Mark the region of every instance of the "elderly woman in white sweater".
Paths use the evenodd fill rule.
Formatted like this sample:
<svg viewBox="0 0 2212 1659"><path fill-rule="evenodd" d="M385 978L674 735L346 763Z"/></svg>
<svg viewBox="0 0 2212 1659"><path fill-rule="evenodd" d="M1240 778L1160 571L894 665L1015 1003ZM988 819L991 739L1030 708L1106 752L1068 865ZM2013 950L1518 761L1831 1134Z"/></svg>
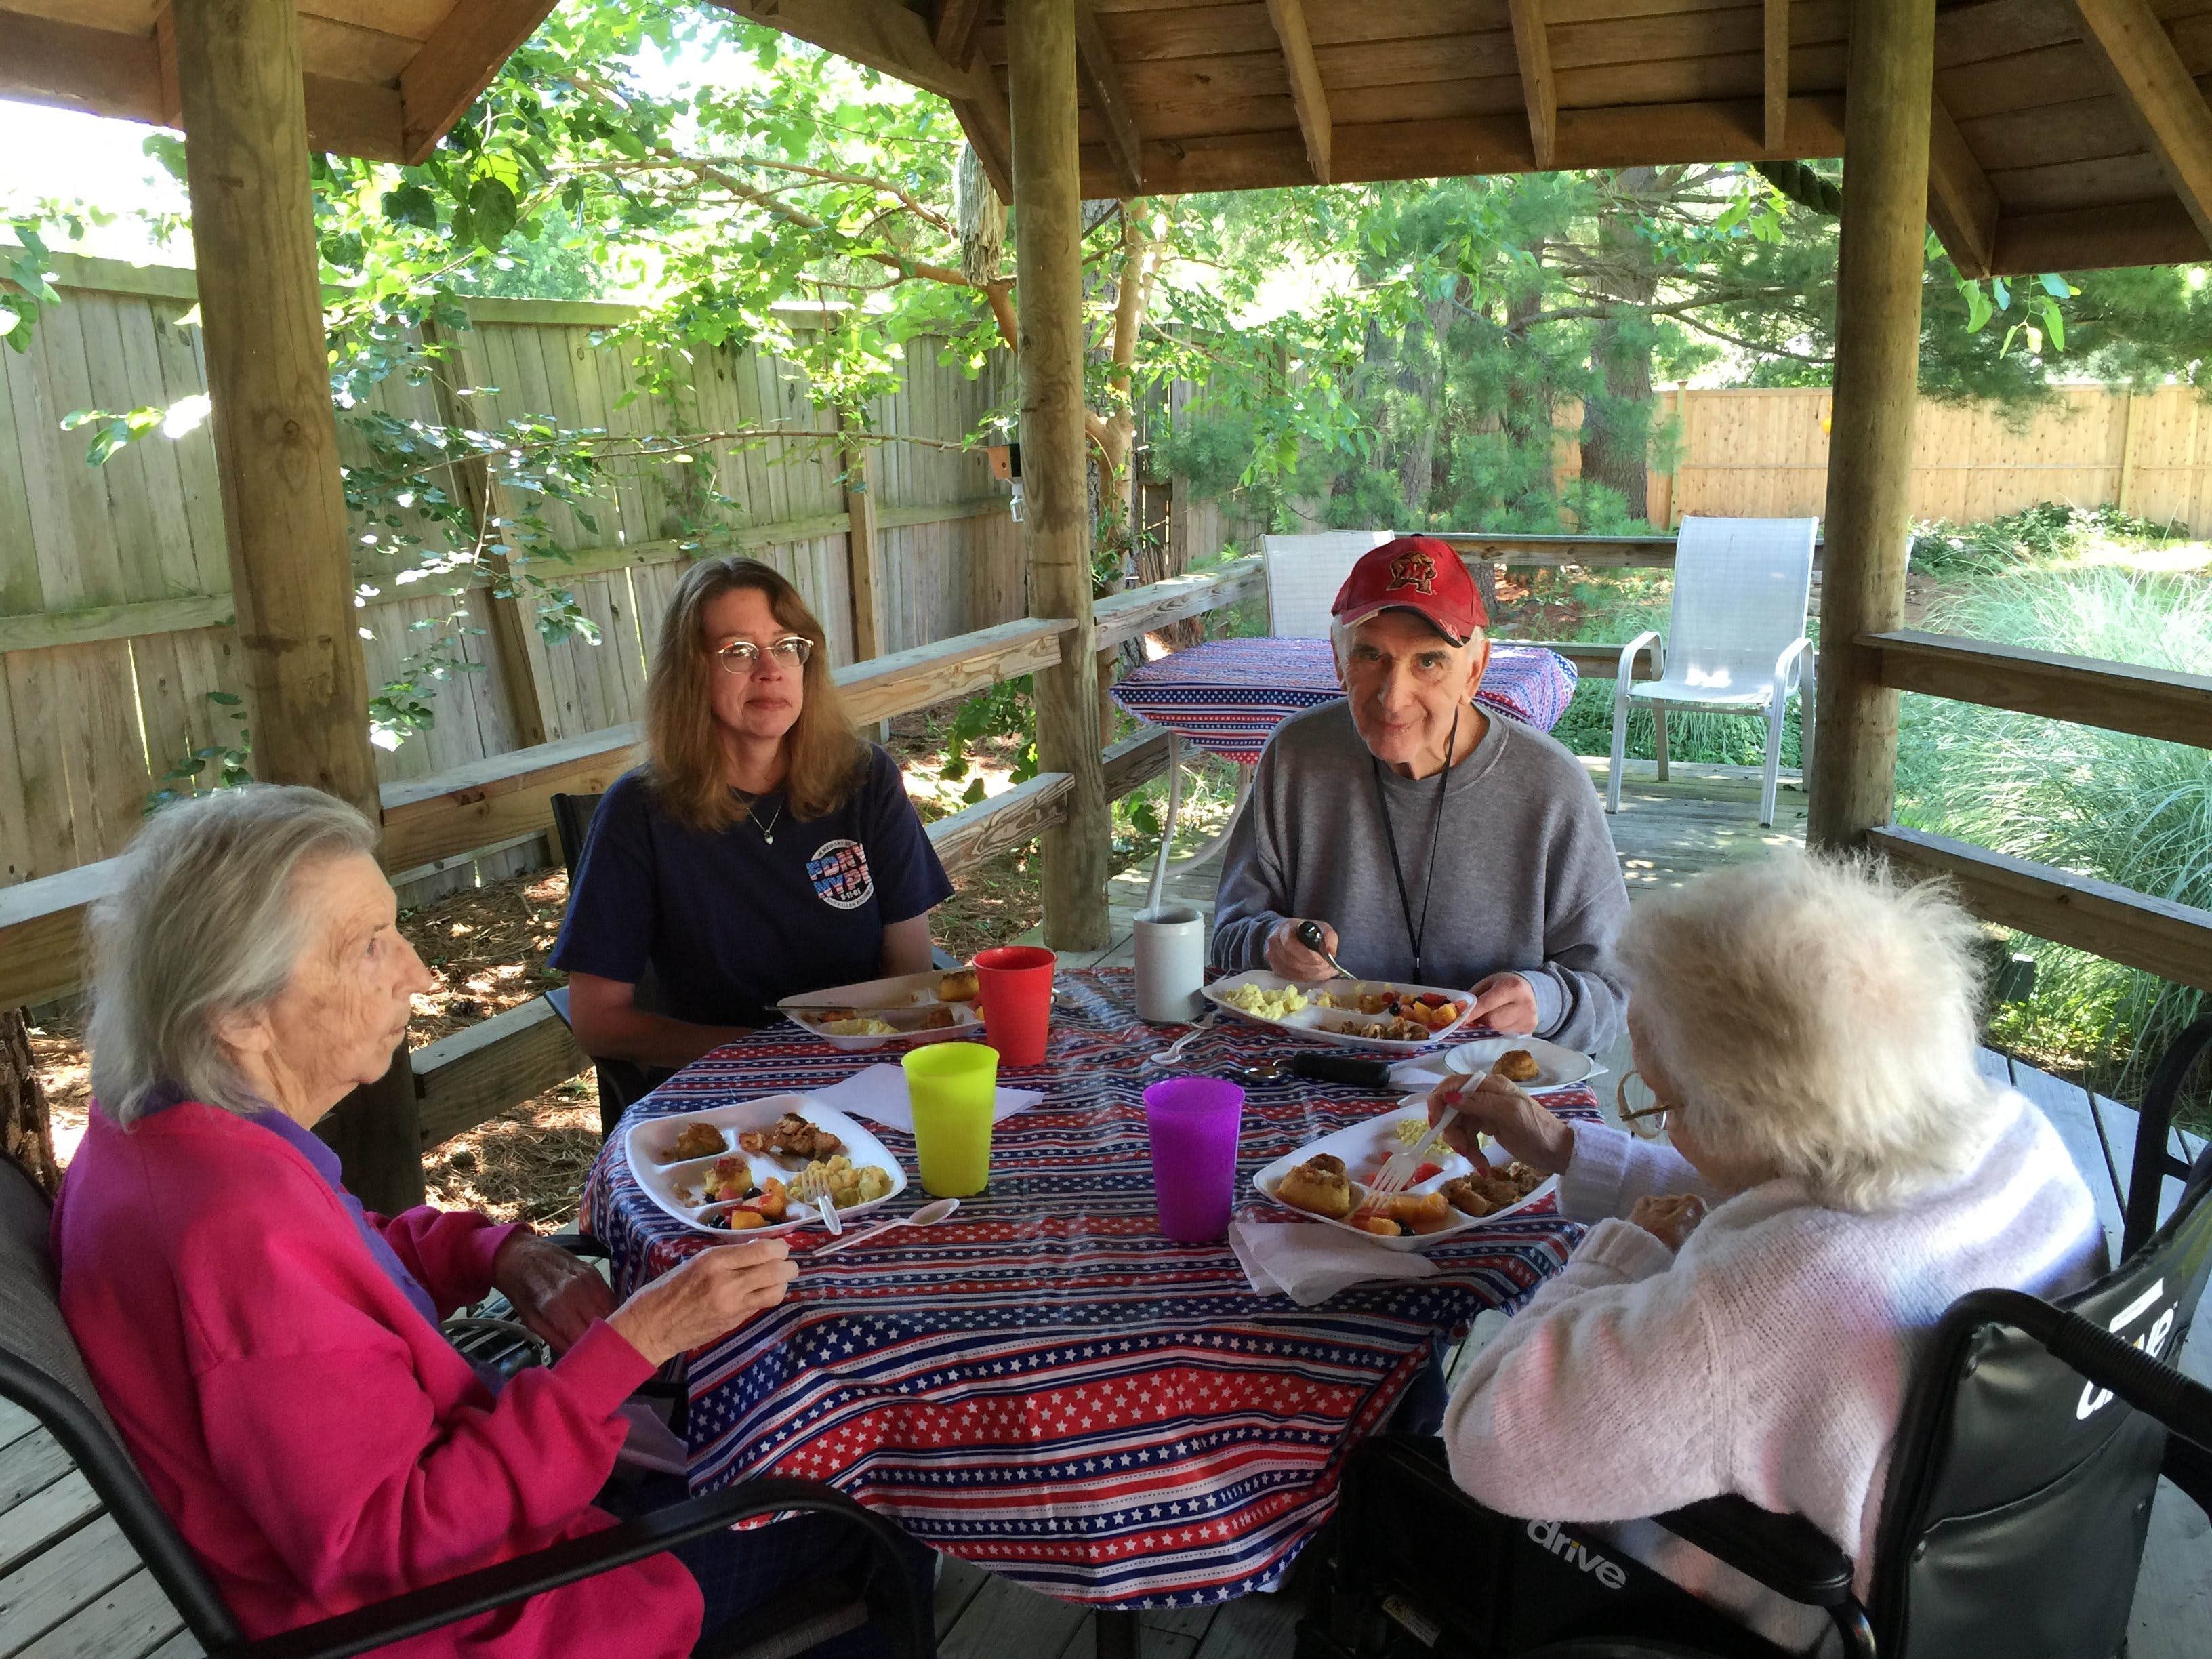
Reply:
<svg viewBox="0 0 2212 1659"><path fill-rule="evenodd" d="M1865 1597L1887 1461L1920 1345L1954 1298L1981 1286L2063 1292L2101 1268L2105 1251L2093 1201L2053 1128L2032 1103L1983 1078L1975 1061L1978 988L1971 919L1929 889L1897 887L1876 866L1791 853L1717 872L1640 902L1619 943L1633 984L1628 1017L1636 1067L1671 1147L1611 1127L1565 1123L1503 1079L1436 1091L1431 1115L1455 1100L1462 1115L1449 1138L1472 1157L1476 1130L1540 1170L1559 1173L1562 1212L1594 1224L1570 1260L1473 1363L1449 1403L1443 1432L1455 1480L1482 1504L1516 1516L1622 1523L1726 1492L1808 1517L1854 1558ZM1616 1544L1788 1647L1816 1646L1826 1625L1648 1524L1615 1531Z"/></svg>

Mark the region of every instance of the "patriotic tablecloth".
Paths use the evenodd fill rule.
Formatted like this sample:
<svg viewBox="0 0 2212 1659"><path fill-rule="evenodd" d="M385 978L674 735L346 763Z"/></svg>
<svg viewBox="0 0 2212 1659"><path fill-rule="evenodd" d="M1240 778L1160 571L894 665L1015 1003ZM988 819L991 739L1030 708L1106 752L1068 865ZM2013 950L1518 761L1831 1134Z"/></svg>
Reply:
<svg viewBox="0 0 2212 1659"><path fill-rule="evenodd" d="M1325 640L1257 638L1211 641L1170 654L1133 671L1111 688L1114 699L1132 716L1172 729L1182 739L1241 764L1255 763L1274 728L1293 714L1340 696L1330 643ZM1547 733L1563 715L1577 684L1577 671L1568 660L1543 647L1497 644L1476 699Z"/></svg>
<svg viewBox="0 0 2212 1659"><path fill-rule="evenodd" d="M1157 1232L1141 1097L1144 1062L1170 1030L1136 1023L1127 969L1065 973L1046 1064L1000 1075L1047 1098L996 1127L991 1187L933 1230L906 1229L803 1268L787 1303L692 1358L691 1481L699 1492L767 1474L826 1480L898 1520L919 1540L1059 1598L1121 1608L1201 1605L1271 1586L1332 1510L1345 1456L1356 1438L1377 1430L1426 1358L1436 1334L1462 1331L1483 1308L1515 1306L1564 1261L1582 1231L1545 1207L1433 1251L1437 1277L1353 1289L1315 1309L1253 1293L1226 1245L1179 1245ZM697 1061L633 1109L657 1115L836 1081L884 1054L844 1054L784 1025ZM615 1137L599 1159L585 1194L589 1228L611 1246L623 1294L711 1241L668 1219L636 1186ZM1393 1103L1335 1085L1291 1079L1249 1088L1239 1158L1240 1194L1264 1162ZM1185 1069L1259 1063L1295 1045L1270 1029L1226 1020L1185 1051ZM1549 1097L1568 1115L1596 1116L1595 1097L1581 1091ZM1239 1214L1304 1226L1269 1205L1246 1201ZM912 1173L912 1137L877 1131ZM918 1182L875 1218L926 1200ZM811 1228L792 1239L799 1252L823 1238Z"/></svg>

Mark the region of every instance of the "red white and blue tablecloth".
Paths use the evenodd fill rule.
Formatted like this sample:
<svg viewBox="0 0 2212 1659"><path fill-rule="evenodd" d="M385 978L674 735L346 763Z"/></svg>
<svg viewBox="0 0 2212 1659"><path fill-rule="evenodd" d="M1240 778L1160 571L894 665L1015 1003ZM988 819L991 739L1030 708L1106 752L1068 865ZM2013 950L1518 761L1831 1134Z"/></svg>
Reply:
<svg viewBox="0 0 2212 1659"><path fill-rule="evenodd" d="M1172 730L1182 739L1243 765L1256 762L1275 727L1295 714L1341 696L1330 643L1327 640L1251 638L1209 641L1161 658L1132 671L1111 688L1114 699L1132 716ZM1577 670L1566 659L1540 647L1496 644L1476 700L1547 733L1563 716L1577 684Z"/></svg>
<svg viewBox="0 0 2212 1659"><path fill-rule="evenodd" d="M905 1229L802 1269L787 1303L691 1358L690 1435L696 1491L767 1474L824 1480L891 1516L921 1541L1059 1598L1137 1609L1220 1601L1273 1584L1333 1508L1345 1456L1357 1438L1377 1429L1430 1354L1435 1334L1462 1330L1483 1308L1515 1306L1564 1261L1581 1231L1546 1207L1431 1252L1438 1276L1352 1289L1314 1309L1253 1293L1227 1246L1172 1243L1156 1229L1141 1092L1164 1030L1135 1022L1127 969L1065 973L1046 1064L1001 1076L1046 1099L996 1127L990 1188L933 1230ZM847 1055L783 1025L697 1061L633 1109L653 1115L830 1084L897 1051ZM638 1189L614 1137L586 1189L588 1226L611 1246L623 1294L712 1241L672 1221ZM1291 1079L1248 1089L1239 1164L1240 1194L1263 1163L1390 1104L1338 1085ZM1186 1050L1185 1070L1259 1063L1295 1045L1273 1030L1228 1020ZM1595 1097L1582 1091L1548 1097L1568 1115L1595 1116ZM912 1173L912 1137L877 1131ZM1246 1202L1239 1213L1301 1226L1272 1206ZM875 1217L925 1201L918 1182ZM792 1237L795 1252L821 1241L811 1229Z"/></svg>

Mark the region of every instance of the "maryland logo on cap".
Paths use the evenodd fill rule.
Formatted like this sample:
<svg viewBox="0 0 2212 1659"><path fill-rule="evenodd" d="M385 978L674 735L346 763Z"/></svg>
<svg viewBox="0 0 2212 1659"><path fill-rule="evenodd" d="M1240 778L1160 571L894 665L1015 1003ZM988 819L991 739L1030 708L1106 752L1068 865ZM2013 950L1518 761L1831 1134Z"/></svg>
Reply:
<svg viewBox="0 0 2212 1659"><path fill-rule="evenodd" d="M1386 610L1402 609L1416 612L1453 644L1463 646L1477 629L1488 627L1489 618L1480 593L1461 557L1448 544L1431 536L1404 536L1382 544L1362 556L1340 590L1332 608L1334 617L1346 626L1356 626Z"/></svg>
<svg viewBox="0 0 2212 1659"><path fill-rule="evenodd" d="M1432 557L1416 545L1389 560L1388 569L1391 589L1411 588L1424 595L1435 592L1436 563Z"/></svg>

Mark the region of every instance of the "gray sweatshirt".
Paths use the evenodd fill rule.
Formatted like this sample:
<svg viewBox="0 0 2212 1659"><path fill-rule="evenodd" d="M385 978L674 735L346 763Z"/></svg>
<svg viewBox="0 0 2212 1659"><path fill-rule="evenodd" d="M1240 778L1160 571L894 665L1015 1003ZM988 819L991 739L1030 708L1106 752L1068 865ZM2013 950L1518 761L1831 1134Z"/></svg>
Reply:
<svg viewBox="0 0 2212 1659"><path fill-rule="evenodd" d="M1499 971L1522 973L1535 992L1539 1035L1585 1052L1604 1048L1624 1028L1626 985L1611 948L1629 908L1626 889L1595 791L1576 758L1552 738L1488 711L1488 732L1449 777L1437 848L1437 872L1422 946L1425 984L1458 989ZM1284 917L1319 919L1337 930L1342 965L1362 979L1413 981L1413 952L1378 811L1375 764L1342 700L1300 714L1278 728L1257 766L1249 798L1226 847L1211 954L1224 971L1265 968L1267 936ZM1407 780L1380 768L1411 911L1419 922L1438 787L1437 779Z"/></svg>

